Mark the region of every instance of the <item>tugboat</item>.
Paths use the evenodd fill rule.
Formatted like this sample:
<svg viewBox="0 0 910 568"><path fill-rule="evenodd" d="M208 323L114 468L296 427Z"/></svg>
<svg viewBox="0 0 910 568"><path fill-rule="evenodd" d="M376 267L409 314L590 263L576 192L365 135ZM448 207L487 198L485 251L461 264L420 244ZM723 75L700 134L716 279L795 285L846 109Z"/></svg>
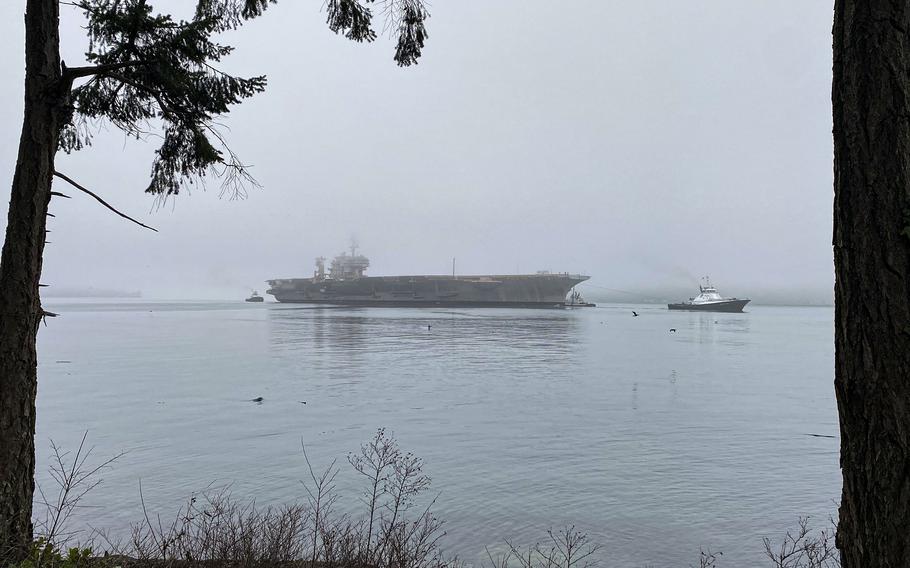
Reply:
<svg viewBox="0 0 910 568"><path fill-rule="evenodd" d="M259 295L257 291L253 291L251 296L245 299L247 300L244 301L254 303L264 302L264 298L263 297Z"/></svg>
<svg viewBox="0 0 910 568"><path fill-rule="evenodd" d="M585 301L581 294L573 288L566 301L565 307L569 308L580 307L596 307L596 304Z"/></svg>
<svg viewBox="0 0 910 568"><path fill-rule="evenodd" d="M699 295L685 302L668 304L668 309L674 310L725 312L741 313L744 307L750 300L748 299L726 298L721 297L714 286L711 285L706 275L704 286L699 285L700 291Z"/></svg>

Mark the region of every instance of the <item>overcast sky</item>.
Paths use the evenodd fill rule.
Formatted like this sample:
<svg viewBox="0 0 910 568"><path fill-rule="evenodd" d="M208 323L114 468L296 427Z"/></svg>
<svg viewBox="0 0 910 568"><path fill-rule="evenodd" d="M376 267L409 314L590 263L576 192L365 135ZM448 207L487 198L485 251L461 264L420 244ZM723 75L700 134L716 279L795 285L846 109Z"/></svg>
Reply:
<svg viewBox="0 0 910 568"><path fill-rule="evenodd" d="M589 273L594 285L627 290L648 287L692 286L692 276L709 273L723 292L742 297L759 288L810 288L826 293L833 285L831 241L832 159L830 96L832 6L830 0L570 0L437 0L431 7L428 44L419 66L402 69L394 65L392 41L355 45L327 30L321 0L282 0L265 15L224 38L239 49L222 66L233 74L267 74L268 90L226 116L230 141L263 186L239 202L220 198L216 179L205 192L196 187L161 207L141 190L147 185L155 143L130 141L113 128L99 134L93 147L71 156L58 153L57 168L160 231L157 235L124 221L75 191L71 200L53 200L43 281L53 285L141 290L147 297L239 297L269 278L312 275L314 256L339 253L355 235L372 264L369 274L448 273L455 256L459 274L547 270ZM24 0L0 2L0 118L0 166L5 202L15 162L22 115ZM86 45L80 12L62 6L63 57L71 67L82 63ZM189 0L156 0L155 8L187 14Z"/></svg>

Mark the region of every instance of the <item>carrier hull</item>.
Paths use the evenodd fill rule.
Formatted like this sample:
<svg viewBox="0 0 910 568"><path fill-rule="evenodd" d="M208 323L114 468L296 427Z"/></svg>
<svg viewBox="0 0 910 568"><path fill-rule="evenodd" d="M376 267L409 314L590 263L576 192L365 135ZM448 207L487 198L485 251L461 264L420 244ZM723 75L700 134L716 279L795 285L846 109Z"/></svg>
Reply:
<svg viewBox="0 0 910 568"><path fill-rule="evenodd" d="M402 307L494 307L517 308L562 307L566 305L566 296L575 285L588 279L588 276L565 274L536 274L532 275L436 276L414 276L364 277L347 280L305 278L269 280L267 293L273 295L277 301L287 303Z"/></svg>

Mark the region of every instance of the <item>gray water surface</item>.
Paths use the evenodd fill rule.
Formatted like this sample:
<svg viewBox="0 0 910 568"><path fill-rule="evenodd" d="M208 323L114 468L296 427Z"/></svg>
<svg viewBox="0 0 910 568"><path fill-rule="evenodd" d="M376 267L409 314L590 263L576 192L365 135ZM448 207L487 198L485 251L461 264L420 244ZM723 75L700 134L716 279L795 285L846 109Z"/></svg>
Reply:
<svg viewBox="0 0 910 568"><path fill-rule="evenodd" d="M672 313L661 307L609 305L592 309L562 310L325 308L275 304L137 303L56 302L48 308L62 314L39 332L38 469L42 484L50 461L49 439L73 449L85 430L99 460L126 450L77 514L76 523L115 531L142 518L138 484L151 511L171 516L188 495L211 484L230 484L234 494L266 503L304 501L302 438L316 467L354 451L380 426L393 430L403 448L423 457L438 495L436 511L446 522L445 550L473 562L485 558L484 546L500 550L504 538L528 544L545 537L547 528L573 524L604 547L599 555L603 566L686 566L696 564L700 546L724 551L723 566L762 566L762 537L778 538L806 514L820 527L835 513L840 491L836 409L833 391L833 309L750 306L745 314ZM357 506L350 491L344 506Z"/></svg>

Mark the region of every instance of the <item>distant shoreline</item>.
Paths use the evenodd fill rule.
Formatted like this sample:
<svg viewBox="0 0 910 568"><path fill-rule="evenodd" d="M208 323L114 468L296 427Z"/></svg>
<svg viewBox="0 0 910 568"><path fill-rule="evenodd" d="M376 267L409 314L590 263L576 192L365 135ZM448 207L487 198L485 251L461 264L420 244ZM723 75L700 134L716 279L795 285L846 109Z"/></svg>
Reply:
<svg viewBox="0 0 910 568"><path fill-rule="evenodd" d="M735 295L741 298L751 298L751 305L805 307L834 307L833 297L829 298L819 293L809 293L765 292L751 294ZM586 300L597 303L650 304L666 304L686 300L694 294L682 291L675 294L671 292L659 293L644 293L639 295L627 294L616 294L604 293L592 290L587 290L582 286L578 286Z"/></svg>
<svg viewBox="0 0 910 568"><path fill-rule="evenodd" d="M142 298L142 291L128 291L87 288L59 288L53 289L49 288L42 292L42 297L49 298L77 298L81 299L86 298L111 299L133 299Z"/></svg>
<svg viewBox="0 0 910 568"><path fill-rule="evenodd" d="M233 304L249 306L278 305L288 308L295 307L300 308L304 304L282 303L267 299L264 303L250 304L235 298L177 298L153 297L75 296L66 296L58 295L45 298L52 304L57 304L70 302L79 303L115 304L119 303L130 304L134 303L143 304L198 304L229 305ZM657 308L666 311L667 302L652 300L631 301L627 300L607 300L596 298L591 298L597 306L589 309L612 307L627 307L644 306L651 309ZM785 303L769 301L752 301L748 307L824 308L833 309L833 304L811 303ZM459 309L454 307L436 306L432 307L420 306L378 306L377 309L437 309ZM308 308L362 308L370 306L332 305L309 305ZM493 306L487 307L480 306L472 309L492 309L505 310L514 309ZM548 310L552 308L528 308ZM749 308L743 313L749 313Z"/></svg>

